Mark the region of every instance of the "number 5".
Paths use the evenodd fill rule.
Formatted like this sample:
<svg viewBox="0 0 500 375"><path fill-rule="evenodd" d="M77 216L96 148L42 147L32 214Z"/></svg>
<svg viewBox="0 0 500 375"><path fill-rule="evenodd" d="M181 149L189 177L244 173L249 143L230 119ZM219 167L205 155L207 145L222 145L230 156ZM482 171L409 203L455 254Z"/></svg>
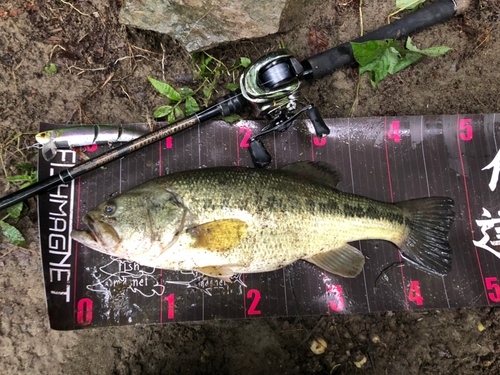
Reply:
<svg viewBox="0 0 500 375"><path fill-rule="evenodd" d="M500 286L496 284L493 284L493 282L497 282L497 278L485 278L486 285L488 290L494 289L494 293L488 293L489 298L493 301L496 302L500 302Z"/></svg>
<svg viewBox="0 0 500 375"><path fill-rule="evenodd" d="M461 139L465 141L468 141L472 139L473 133L472 127L469 123L473 120L469 119L463 119L461 120L460 121L460 128L461 130L465 130L465 132L461 132L460 135Z"/></svg>

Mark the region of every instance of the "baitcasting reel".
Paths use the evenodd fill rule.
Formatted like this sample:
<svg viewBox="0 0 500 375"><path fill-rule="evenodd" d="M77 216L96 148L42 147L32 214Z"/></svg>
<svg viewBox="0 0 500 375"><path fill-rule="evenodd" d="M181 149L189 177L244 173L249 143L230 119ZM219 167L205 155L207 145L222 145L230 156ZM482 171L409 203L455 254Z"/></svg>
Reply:
<svg viewBox="0 0 500 375"><path fill-rule="evenodd" d="M257 138L274 131L284 132L301 113L306 112L315 128L317 137L326 137L330 132L316 107L309 105L297 111L298 100L300 96L298 92L301 76L304 71L303 66L286 50L282 49L265 55L247 67L242 75L240 80L241 92L245 99L253 105L256 118L266 118L270 124L264 128L262 132L250 138L250 151L253 162L256 167L263 167L271 163L271 156L261 142Z"/></svg>

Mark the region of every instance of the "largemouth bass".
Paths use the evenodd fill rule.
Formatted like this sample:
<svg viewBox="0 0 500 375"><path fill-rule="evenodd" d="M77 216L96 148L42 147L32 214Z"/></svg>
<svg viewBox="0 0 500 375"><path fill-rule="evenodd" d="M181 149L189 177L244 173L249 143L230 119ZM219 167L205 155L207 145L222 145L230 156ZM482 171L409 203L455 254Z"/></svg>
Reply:
<svg viewBox="0 0 500 375"><path fill-rule="evenodd" d="M425 198L392 204L342 192L336 189L341 175L328 164L320 162L299 162L278 170L250 169L231 167L193 170L165 176L149 181L99 205L84 216L83 220L89 227L89 231L72 231L72 237L86 246L101 252L136 262L142 265L171 270L195 270L207 275L227 280L235 273L256 273L276 270L300 259L308 261L332 273L346 277L355 277L361 272L365 261L363 254L347 242L369 239L388 240L400 248L403 256L419 268L434 274L445 275L451 271L452 256L447 237L454 218L452 199L439 197Z"/></svg>

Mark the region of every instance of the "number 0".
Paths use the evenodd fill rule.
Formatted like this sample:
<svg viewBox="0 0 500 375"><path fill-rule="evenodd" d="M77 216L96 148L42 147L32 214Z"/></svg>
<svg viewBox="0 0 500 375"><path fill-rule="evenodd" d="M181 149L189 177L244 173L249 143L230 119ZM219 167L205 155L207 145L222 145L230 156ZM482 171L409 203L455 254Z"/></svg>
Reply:
<svg viewBox="0 0 500 375"><path fill-rule="evenodd" d="M91 323L93 316L92 314L93 310L93 301L88 298L84 298L79 301L77 307L77 320L78 324L83 325L88 325Z"/></svg>

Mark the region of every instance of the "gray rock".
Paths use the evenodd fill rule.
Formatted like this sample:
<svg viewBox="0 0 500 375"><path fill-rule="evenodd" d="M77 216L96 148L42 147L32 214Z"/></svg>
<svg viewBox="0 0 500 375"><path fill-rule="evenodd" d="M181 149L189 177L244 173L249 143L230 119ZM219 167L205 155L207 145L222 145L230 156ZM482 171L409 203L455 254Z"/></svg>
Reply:
<svg viewBox="0 0 500 375"><path fill-rule="evenodd" d="M260 37L274 33L278 31L281 14L287 0L125 0L120 13L120 23L139 28L168 34L181 42L189 52L199 51L213 47L224 42Z"/></svg>

